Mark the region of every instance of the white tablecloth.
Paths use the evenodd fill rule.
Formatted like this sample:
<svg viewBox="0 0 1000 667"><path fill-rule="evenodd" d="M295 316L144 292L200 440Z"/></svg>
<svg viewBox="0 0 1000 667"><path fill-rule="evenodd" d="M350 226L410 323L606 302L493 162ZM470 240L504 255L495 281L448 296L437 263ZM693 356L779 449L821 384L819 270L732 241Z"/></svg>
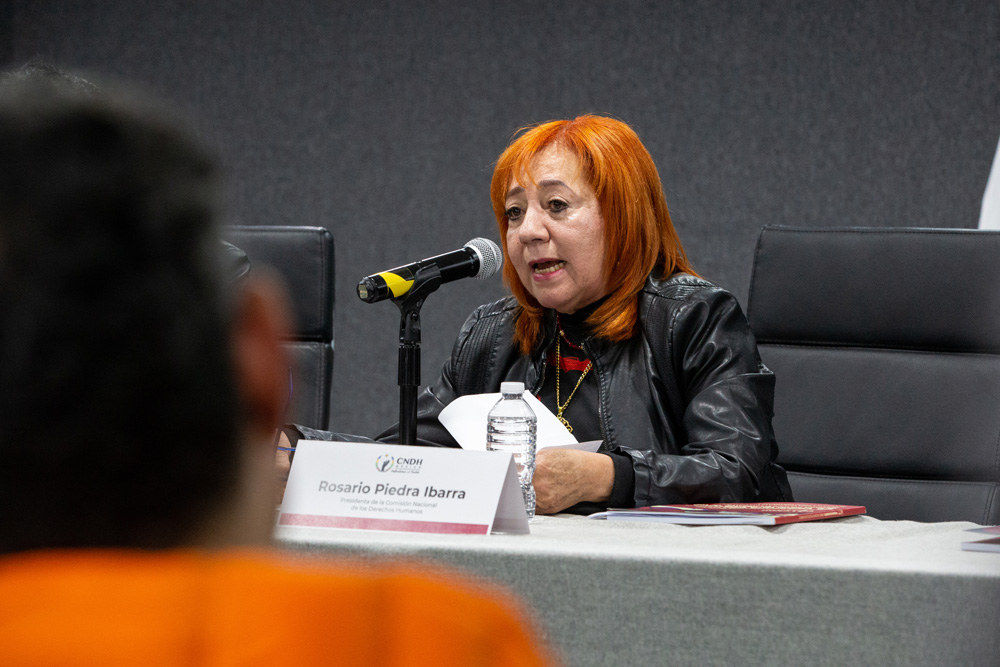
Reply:
<svg viewBox="0 0 1000 667"><path fill-rule="evenodd" d="M989 536L965 532L973 523L885 522L863 517L773 527L729 526L691 527L649 523L596 521L577 517L538 517L531 525L531 535L441 535L282 527L276 533L281 544L295 553L428 559L504 585L520 596L534 613L541 633L571 665L979 665L1000 666L1000 554L961 551L961 542Z"/></svg>

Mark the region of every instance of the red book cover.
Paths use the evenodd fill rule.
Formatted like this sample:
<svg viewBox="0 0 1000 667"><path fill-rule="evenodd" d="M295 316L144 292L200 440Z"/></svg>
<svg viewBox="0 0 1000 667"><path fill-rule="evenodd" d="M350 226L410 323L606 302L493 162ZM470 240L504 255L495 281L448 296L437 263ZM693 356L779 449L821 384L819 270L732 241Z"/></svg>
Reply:
<svg viewBox="0 0 1000 667"><path fill-rule="evenodd" d="M628 509L612 509L589 516L595 519L649 521L693 525L776 525L843 517L864 514L867 509L863 506L786 502L767 503L727 503L680 505L660 505Z"/></svg>

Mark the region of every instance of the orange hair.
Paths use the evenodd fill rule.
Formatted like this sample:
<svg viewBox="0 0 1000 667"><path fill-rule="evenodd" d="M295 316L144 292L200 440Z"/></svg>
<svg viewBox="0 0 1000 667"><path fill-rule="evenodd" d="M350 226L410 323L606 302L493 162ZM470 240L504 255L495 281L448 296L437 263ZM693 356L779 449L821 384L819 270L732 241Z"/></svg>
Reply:
<svg viewBox="0 0 1000 667"><path fill-rule="evenodd" d="M650 155L634 131L625 122L602 116L584 115L572 120L558 120L523 128L498 159L491 182L491 199L506 255L508 222L505 211L506 196L511 183L530 174L531 161L544 149L555 144L571 151L579 160L586 179L595 192L604 221L604 264L609 297L588 319L597 336L613 341L622 341L634 335L638 320L637 295L644 285L647 276L656 269L663 279L678 271L694 274L671 221L658 172ZM524 354L529 354L540 338L543 308L521 283L510 261L503 266L504 281L520 304L515 330L515 340Z"/></svg>

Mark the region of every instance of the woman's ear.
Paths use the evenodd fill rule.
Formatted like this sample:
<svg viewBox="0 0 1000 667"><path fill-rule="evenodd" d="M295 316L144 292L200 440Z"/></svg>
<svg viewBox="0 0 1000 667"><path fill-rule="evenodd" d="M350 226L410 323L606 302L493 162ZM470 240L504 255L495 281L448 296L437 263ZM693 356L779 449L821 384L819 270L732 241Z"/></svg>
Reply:
<svg viewBox="0 0 1000 667"><path fill-rule="evenodd" d="M258 437L270 433L281 424L289 397L289 374L291 363L287 350L282 344L290 332L292 319L285 290L279 279L272 274L260 274L255 267L255 274L245 279L237 294L231 335L234 373L238 396L242 402L247 436Z"/></svg>

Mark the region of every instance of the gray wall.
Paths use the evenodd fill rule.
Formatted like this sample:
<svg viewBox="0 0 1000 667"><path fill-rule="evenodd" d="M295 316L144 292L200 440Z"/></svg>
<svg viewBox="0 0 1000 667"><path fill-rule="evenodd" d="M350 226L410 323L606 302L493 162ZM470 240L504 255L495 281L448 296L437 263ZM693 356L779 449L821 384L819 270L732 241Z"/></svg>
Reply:
<svg viewBox="0 0 1000 667"><path fill-rule="evenodd" d="M10 60L14 57L14 50L12 24L13 8L11 3L4 0L0 5L0 62L6 62Z"/></svg>
<svg viewBox="0 0 1000 667"><path fill-rule="evenodd" d="M587 112L611 113L635 126L660 168L674 220L698 271L745 299L757 231L762 224L974 227L1000 125L1000 9L995 1L720 0L715 2L623 2L572 0L533 2L218 2L126 0L48 2L21 0L0 4L0 53L11 65L35 56L69 67L132 80L179 103L196 118L206 137L221 151L232 173L234 221L246 224L305 224L329 227L337 240L337 295L334 427L369 435L395 419L398 404L395 381L397 312L391 304L363 305L353 293L356 280L368 273L458 247L474 235L498 238L487 195L492 163L516 128L528 123ZM424 382L434 378L464 317L474 306L504 293L499 282L464 281L443 287L424 307Z"/></svg>

